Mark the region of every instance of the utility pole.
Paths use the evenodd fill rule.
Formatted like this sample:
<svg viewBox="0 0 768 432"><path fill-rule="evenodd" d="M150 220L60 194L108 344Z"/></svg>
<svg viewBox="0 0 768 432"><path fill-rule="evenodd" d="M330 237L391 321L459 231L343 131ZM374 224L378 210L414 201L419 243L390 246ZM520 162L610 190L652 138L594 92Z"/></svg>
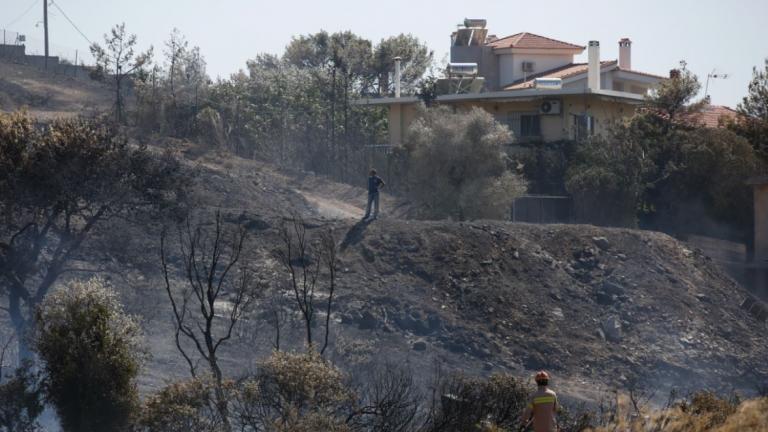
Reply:
<svg viewBox="0 0 768 432"><path fill-rule="evenodd" d="M44 63L46 71L48 66L49 50L49 45L48 22L48 0L43 0L44 8L44 34L45 54L45 58Z"/></svg>

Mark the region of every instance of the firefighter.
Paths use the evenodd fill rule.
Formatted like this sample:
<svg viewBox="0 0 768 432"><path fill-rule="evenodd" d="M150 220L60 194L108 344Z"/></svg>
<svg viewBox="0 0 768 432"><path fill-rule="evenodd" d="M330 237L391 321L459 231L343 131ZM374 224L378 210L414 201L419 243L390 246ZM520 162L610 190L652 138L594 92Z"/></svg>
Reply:
<svg viewBox="0 0 768 432"><path fill-rule="evenodd" d="M538 387L535 393L531 396L531 400L522 415L521 422L527 428L532 425L534 432L557 432L558 430L556 415L558 406L557 397L556 393L548 388L549 382L549 377L548 373L544 371L540 371L534 376Z"/></svg>

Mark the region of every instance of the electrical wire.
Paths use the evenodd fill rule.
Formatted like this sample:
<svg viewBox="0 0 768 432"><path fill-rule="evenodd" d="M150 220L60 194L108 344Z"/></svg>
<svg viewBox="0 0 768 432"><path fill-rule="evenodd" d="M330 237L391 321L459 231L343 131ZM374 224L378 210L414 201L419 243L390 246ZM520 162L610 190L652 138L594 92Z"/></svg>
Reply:
<svg viewBox="0 0 768 432"><path fill-rule="evenodd" d="M51 0L51 4L55 7L82 37L88 42L89 46L94 44L90 41L90 40L80 29L67 15L61 8L57 3L52 0Z"/></svg>
<svg viewBox="0 0 768 432"><path fill-rule="evenodd" d="M13 25L23 18L41 1L39 0L34 0L30 6L19 16L13 20L4 27L7 29Z"/></svg>

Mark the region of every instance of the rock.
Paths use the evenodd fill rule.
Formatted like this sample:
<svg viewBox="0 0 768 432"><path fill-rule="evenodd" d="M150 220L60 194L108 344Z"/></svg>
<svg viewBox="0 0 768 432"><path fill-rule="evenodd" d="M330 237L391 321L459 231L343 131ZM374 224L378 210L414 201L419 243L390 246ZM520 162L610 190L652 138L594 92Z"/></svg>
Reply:
<svg viewBox="0 0 768 432"><path fill-rule="evenodd" d="M558 307L554 307L552 311L552 314L556 320L562 320L564 319L564 315L562 309Z"/></svg>
<svg viewBox="0 0 768 432"><path fill-rule="evenodd" d="M412 345L412 349L415 351L426 351L427 347L427 345L426 341L422 340L416 340Z"/></svg>
<svg viewBox="0 0 768 432"><path fill-rule="evenodd" d="M604 251L610 249L610 244L609 240L605 237L593 237L592 239L595 245L599 248Z"/></svg>
<svg viewBox="0 0 768 432"><path fill-rule="evenodd" d="M494 366L494 364L490 362L486 362L485 364L484 362L483 368L485 371L489 371L493 370Z"/></svg>
<svg viewBox="0 0 768 432"><path fill-rule="evenodd" d="M601 327L606 339L611 342L620 342L622 338L622 328L620 320L616 316L612 316L603 320Z"/></svg>
<svg viewBox="0 0 768 432"><path fill-rule="evenodd" d="M606 338L605 334L602 329L598 328L596 331L596 335L602 340L606 340Z"/></svg>
<svg viewBox="0 0 768 432"><path fill-rule="evenodd" d="M364 246L361 249L361 253L363 257L367 262L372 263L375 261L375 255L373 251L368 248Z"/></svg>
<svg viewBox="0 0 768 432"><path fill-rule="evenodd" d="M606 292L607 294L619 296L625 294L625 288L621 285L617 283L610 281L604 281L602 285L602 291Z"/></svg>
<svg viewBox="0 0 768 432"><path fill-rule="evenodd" d="M434 332L438 332L443 330L442 320L441 319L439 315L435 314L430 314L428 317L428 325L430 330Z"/></svg>
<svg viewBox="0 0 768 432"><path fill-rule="evenodd" d="M617 301L617 297L599 289L596 293L596 297L597 303L601 305L608 306L612 305Z"/></svg>
<svg viewBox="0 0 768 432"><path fill-rule="evenodd" d="M358 328L362 330L368 330L375 329L378 324L378 318L371 312L367 310L363 311L359 319L357 320Z"/></svg>
<svg viewBox="0 0 768 432"><path fill-rule="evenodd" d="M699 301L707 303L711 303L711 299L705 294L701 293L699 293L694 296L699 300Z"/></svg>

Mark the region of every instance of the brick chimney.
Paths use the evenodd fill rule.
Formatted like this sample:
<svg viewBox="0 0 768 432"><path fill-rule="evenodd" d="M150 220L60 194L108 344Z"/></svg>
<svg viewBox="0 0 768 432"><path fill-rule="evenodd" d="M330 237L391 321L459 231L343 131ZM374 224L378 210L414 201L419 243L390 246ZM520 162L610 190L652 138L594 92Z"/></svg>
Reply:
<svg viewBox="0 0 768 432"><path fill-rule="evenodd" d="M631 70L631 47L632 41L628 38L622 38L619 42L619 54L618 65L620 69L625 70Z"/></svg>
<svg viewBox="0 0 768 432"><path fill-rule="evenodd" d="M601 67L600 60L600 46L599 41L589 41L588 48L588 89L592 91L599 90L601 86L600 81L600 72Z"/></svg>

